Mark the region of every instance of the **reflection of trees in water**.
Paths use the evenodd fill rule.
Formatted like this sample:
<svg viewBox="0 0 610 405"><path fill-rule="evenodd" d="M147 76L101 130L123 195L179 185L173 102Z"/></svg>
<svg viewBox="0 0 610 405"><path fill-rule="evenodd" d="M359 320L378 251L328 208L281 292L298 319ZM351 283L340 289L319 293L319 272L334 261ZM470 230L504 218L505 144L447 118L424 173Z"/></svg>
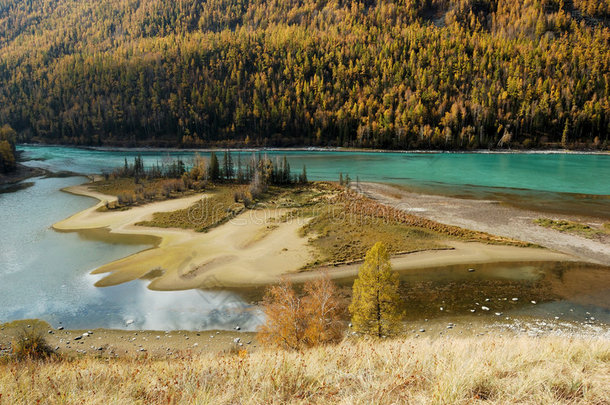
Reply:
<svg viewBox="0 0 610 405"><path fill-rule="evenodd" d="M610 267L602 266L586 263L560 263L548 273L547 280L552 289L555 294L563 299L582 305L591 305L603 308L610 308Z"/></svg>
<svg viewBox="0 0 610 405"><path fill-rule="evenodd" d="M483 312L480 307L485 306L490 308L490 313L497 312L502 312L520 307L529 304L531 300L542 302L560 299L553 292L549 284L543 280L531 281L491 280L463 280L461 281L402 283L400 291L404 301L407 318L412 319L427 317L431 318L448 314L457 314L462 315L471 314L471 309L475 309L475 313ZM514 296L519 301L511 301Z"/></svg>
<svg viewBox="0 0 610 405"><path fill-rule="evenodd" d="M564 281L564 275L566 271L568 268L568 266L573 267L576 265L572 263L568 263L558 262L557 263L553 263L549 265L548 269L546 272L547 277L550 275L554 276L556 279L562 282Z"/></svg>

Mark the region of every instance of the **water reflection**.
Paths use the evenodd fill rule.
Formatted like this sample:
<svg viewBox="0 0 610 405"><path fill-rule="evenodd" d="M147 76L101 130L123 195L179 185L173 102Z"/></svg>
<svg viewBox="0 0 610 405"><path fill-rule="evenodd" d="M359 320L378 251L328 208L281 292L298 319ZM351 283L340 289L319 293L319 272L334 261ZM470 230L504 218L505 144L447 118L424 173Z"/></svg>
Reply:
<svg viewBox="0 0 610 405"><path fill-rule="evenodd" d="M226 291L213 291L193 290L164 292L148 290L144 281L134 281L117 286L102 288L91 287L100 276L87 276L87 282L90 287L90 301L84 310L82 316L68 316L63 322L60 314L53 314L49 320L55 323L61 322L72 328L81 328L104 327L122 329L174 330L232 329L237 326L244 330L254 330L263 321L259 310L248 305L236 294Z"/></svg>
<svg viewBox="0 0 610 405"><path fill-rule="evenodd" d="M238 295L227 292L202 291L160 292L148 290L146 281L137 281L110 288L97 288L93 285L101 276L93 276L88 273L103 264L151 247L157 241L149 238L134 238L127 245L120 237L106 238L108 231L98 230L81 233L59 233L51 229L52 224L76 212L91 206L94 200L61 192L61 188L82 183L83 177L35 179L34 186L15 193L0 195L1 226L0 239L0 322L29 318L38 318L70 328L91 328L202 329L210 328L229 329L239 325L243 330L254 329L260 321L260 314L245 304Z"/></svg>
<svg viewBox="0 0 610 405"><path fill-rule="evenodd" d="M610 268L583 263L555 262L519 262L509 263L479 264L473 267L471 272L468 266L449 266L437 268L417 269L401 272L401 295L405 304L405 311L408 320L432 319L441 317L454 316L490 317L529 316L554 319L556 316L563 320L586 321L593 317L595 321L610 324ZM349 298L353 278L338 280L345 298Z"/></svg>

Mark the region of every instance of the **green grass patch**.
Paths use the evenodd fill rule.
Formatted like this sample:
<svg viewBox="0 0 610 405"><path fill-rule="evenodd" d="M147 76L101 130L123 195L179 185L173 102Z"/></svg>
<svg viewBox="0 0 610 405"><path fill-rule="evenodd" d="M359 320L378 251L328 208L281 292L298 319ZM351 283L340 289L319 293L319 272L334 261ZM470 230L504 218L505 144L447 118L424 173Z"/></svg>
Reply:
<svg viewBox="0 0 610 405"><path fill-rule="evenodd" d="M151 202L166 200L172 198L178 198L192 195L205 189L208 184L198 183L188 183L188 188L182 179L141 179L136 183L133 178L111 178L107 180L96 181L90 185L92 189L101 193L117 197L119 202L113 203L109 203L105 206L99 208L100 211L115 210L125 210L132 206L141 205Z"/></svg>
<svg viewBox="0 0 610 405"><path fill-rule="evenodd" d="M350 215L344 212L338 207L333 207L337 209L329 210L313 218L302 230L303 236L312 235L310 242L320 254L320 261L311 265L317 265L325 263L343 263L362 259L366 254L367 250L377 242L381 241L387 246L391 254L403 253L413 251L434 249L444 247L438 241L447 238L435 232L424 229L404 225L396 221L378 217Z"/></svg>
<svg viewBox="0 0 610 405"><path fill-rule="evenodd" d="M170 212L161 212L153 214L153 219L136 223L136 225L165 228L173 228L192 229L201 232L208 230L223 223L242 212L245 208L244 203L235 201L235 194L245 189L245 186L218 186L210 190L211 195L202 199L198 202L187 208Z"/></svg>
<svg viewBox="0 0 610 405"><path fill-rule="evenodd" d="M575 234L591 238L604 234L610 233L610 224L607 223L602 225L599 229L592 227L588 225L572 221L564 220L555 220L547 218L541 218L534 220L534 223L543 227L553 229L562 232Z"/></svg>

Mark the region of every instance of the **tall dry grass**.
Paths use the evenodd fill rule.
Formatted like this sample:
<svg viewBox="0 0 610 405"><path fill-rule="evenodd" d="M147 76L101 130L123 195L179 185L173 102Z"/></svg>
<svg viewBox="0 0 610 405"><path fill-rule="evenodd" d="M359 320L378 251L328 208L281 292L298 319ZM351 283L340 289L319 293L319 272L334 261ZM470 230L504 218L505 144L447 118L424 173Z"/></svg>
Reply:
<svg viewBox="0 0 610 405"><path fill-rule="evenodd" d="M608 341L559 338L511 338L487 337L479 338L425 340L414 339L383 341L350 340L336 346L318 347L301 352L277 351L262 351L251 354L212 354L168 360L132 359L103 360L89 357L70 361L5 363L0 365L0 403L12 404L51 403L132 404L192 403L197 404L253 403L257 404L308 403L379 404L401 403L466 404L481 402L498 404L527 403L545 404L556 403L610 404L610 345Z"/></svg>

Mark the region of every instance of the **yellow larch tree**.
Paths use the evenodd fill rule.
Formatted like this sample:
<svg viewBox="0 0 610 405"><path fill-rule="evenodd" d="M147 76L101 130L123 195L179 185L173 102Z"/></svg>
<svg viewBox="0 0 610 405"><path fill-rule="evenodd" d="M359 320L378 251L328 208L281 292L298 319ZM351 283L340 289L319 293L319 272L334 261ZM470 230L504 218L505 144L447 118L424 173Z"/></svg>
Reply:
<svg viewBox="0 0 610 405"><path fill-rule="evenodd" d="M399 329L402 316L400 305L399 286L400 281L397 273L392 270L388 251L384 243L378 242L367 252L363 265L359 269L358 276L353 285L353 291L352 302L349 308L354 331L359 333L381 337L395 334Z"/></svg>

